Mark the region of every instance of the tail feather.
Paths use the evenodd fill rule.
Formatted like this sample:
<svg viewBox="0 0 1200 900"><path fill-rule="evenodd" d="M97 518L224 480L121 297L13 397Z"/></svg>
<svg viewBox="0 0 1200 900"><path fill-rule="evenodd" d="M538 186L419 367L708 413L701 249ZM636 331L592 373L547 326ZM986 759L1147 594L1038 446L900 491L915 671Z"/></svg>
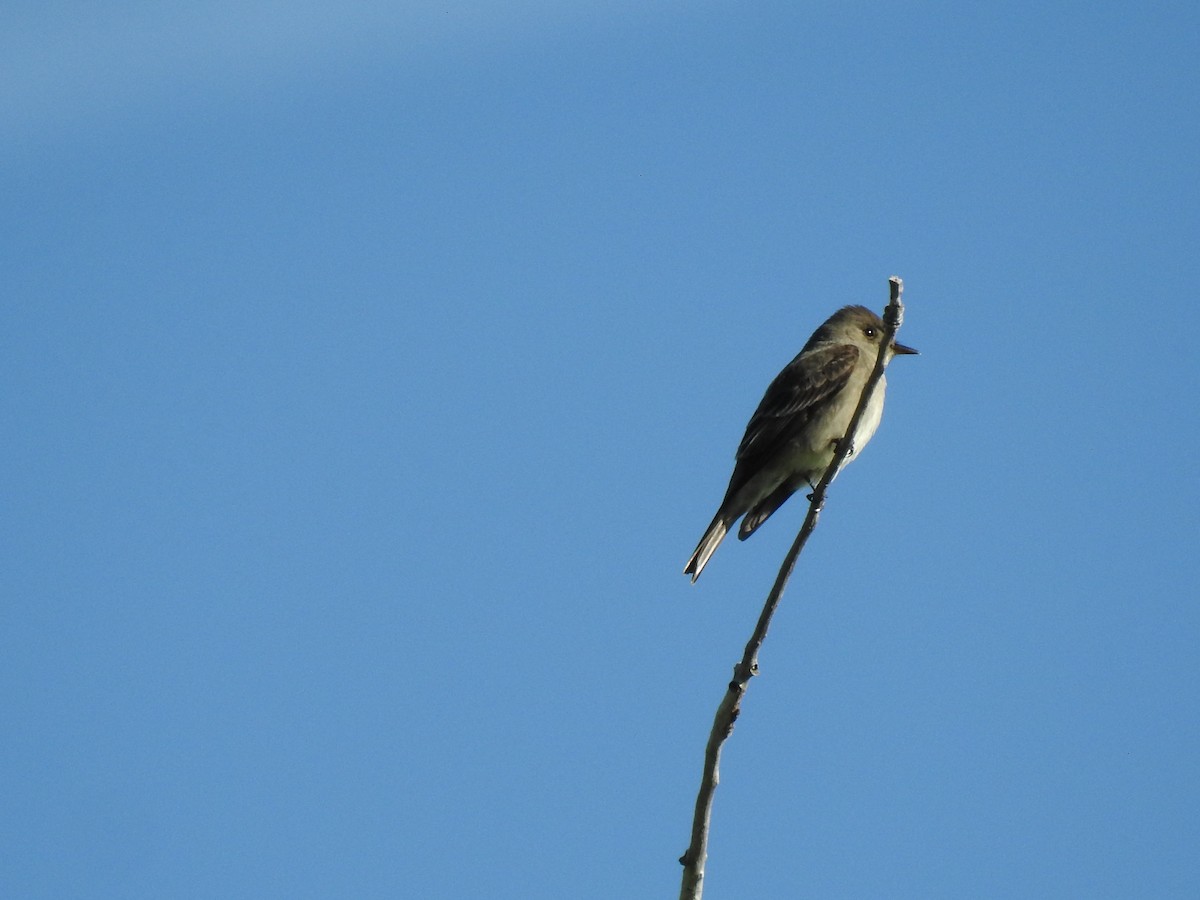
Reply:
<svg viewBox="0 0 1200 900"><path fill-rule="evenodd" d="M742 520L738 534L739 540L745 540L759 528L766 520L785 503L804 481L797 482L785 481L750 510L746 514Z"/></svg>
<svg viewBox="0 0 1200 900"><path fill-rule="evenodd" d="M706 564L726 535L728 530L728 523L722 515L718 513L704 534L684 569L684 574L690 574L692 583L695 583Z"/></svg>

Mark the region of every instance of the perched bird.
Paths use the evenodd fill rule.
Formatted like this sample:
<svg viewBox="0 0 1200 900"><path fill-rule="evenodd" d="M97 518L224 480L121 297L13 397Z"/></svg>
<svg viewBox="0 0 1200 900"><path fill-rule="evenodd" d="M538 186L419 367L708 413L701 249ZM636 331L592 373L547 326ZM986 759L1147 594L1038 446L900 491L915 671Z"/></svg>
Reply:
<svg viewBox="0 0 1200 900"><path fill-rule="evenodd" d="M734 522L743 517L737 536L744 541L795 492L806 485L814 488L833 458L838 441L845 435L866 381L874 367L884 329L880 317L863 306L844 306L817 329L797 356L776 376L749 422L736 454L736 463L726 494L715 516L684 569L694 583ZM883 411L886 380L881 378L853 438L853 447L843 466L861 452L878 427ZM915 354L919 351L894 342L887 355Z"/></svg>

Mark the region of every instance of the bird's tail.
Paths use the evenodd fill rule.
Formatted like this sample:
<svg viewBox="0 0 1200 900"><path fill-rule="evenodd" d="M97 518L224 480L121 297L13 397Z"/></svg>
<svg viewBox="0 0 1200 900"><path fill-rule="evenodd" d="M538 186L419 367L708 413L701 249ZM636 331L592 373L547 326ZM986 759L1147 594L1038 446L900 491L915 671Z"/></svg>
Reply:
<svg viewBox="0 0 1200 900"><path fill-rule="evenodd" d="M722 513L718 512L698 544L695 550L684 569L684 574L691 574L692 584L696 581L708 561L726 535L728 528L728 523Z"/></svg>

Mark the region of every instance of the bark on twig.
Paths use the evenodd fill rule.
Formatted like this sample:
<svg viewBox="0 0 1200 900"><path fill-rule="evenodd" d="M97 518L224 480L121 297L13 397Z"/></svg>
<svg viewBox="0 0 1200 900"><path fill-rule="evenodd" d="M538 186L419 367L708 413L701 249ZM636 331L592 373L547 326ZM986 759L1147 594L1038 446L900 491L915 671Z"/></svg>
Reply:
<svg viewBox="0 0 1200 900"><path fill-rule="evenodd" d="M706 747L703 773L695 807L690 846L679 861L684 867L680 900L701 900L713 801L719 778L719 762L723 743L731 733L750 679L758 673L758 654L797 559L819 519L829 485L852 449L850 437L855 433L870 399L887 366L887 350L892 344L903 319L903 281L894 275L889 279L890 300L883 317L884 330L875 366L867 380L844 439L839 442L835 455L810 497L809 509L801 529L786 556L741 659L734 667L733 676L718 707Z"/></svg>

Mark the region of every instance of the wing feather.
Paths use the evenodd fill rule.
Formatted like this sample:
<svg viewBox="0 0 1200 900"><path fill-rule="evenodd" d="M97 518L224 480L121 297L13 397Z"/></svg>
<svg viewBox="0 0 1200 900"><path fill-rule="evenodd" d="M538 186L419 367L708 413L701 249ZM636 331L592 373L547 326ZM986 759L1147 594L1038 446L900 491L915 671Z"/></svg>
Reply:
<svg viewBox="0 0 1200 900"><path fill-rule="evenodd" d="M774 379L749 422L736 454L739 463L750 459L770 456L786 442L791 435L808 421L814 408L845 386L858 359L859 350L852 344L833 344L799 354Z"/></svg>

